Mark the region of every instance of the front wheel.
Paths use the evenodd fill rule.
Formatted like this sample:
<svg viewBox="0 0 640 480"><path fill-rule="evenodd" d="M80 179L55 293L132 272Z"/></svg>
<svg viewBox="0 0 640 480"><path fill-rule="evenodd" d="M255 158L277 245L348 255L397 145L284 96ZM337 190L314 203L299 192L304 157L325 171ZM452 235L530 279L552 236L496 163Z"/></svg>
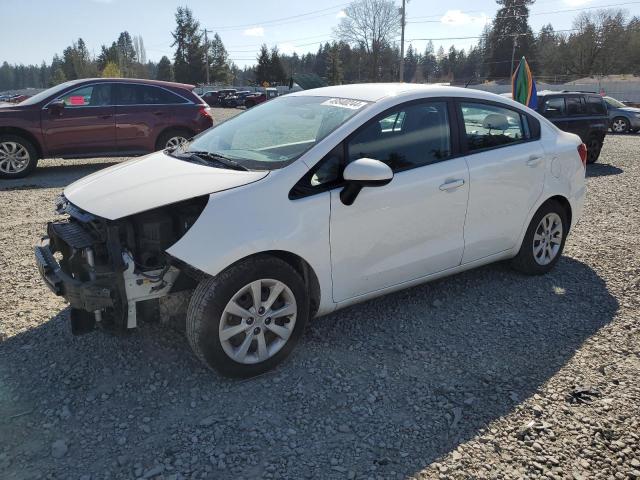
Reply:
<svg viewBox="0 0 640 480"><path fill-rule="evenodd" d="M35 169L38 161L37 152L32 143L20 136L8 134L6 135L0 135L0 178L10 179L21 178L25 177Z"/></svg>
<svg viewBox="0 0 640 480"><path fill-rule="evenodd" d="M630 127L630 123L626 118L622 117L617 117L612 120L611 125L611 130L616 133L625 133L629 131Z"/></svg>
<svg viewBox="0 0 640 480"><path fill-rule="evenodd" d="M301 337L309 314L309 301L304 283L299 273L287 263L275 257L260 256L249 259L231 267L215 277L203 280L194 291L187 313L187 338L196 356L207 366L228 377L251 377L265 372L273 368L287 357Z"/></svg>
<svg viewBox="0 0 640 480"><path fill-rule="evenodd" d="M566 211L560 203L554 200L550 200L541 206L532 219L526 232L520 249L517 255L512 261L512 266L520 272L531 275L538 275L546 273L554 267L562 253L569 228Z"/></svg>

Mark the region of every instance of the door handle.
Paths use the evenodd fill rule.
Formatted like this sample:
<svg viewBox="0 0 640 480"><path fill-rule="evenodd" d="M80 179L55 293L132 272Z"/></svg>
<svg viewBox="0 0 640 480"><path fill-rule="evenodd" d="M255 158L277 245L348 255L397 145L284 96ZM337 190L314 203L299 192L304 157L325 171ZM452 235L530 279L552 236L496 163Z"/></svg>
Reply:
<svg viewBox="0 0 640 480"><path fill-rule="evenodd" d="M164 114L165 113L161 111L157 111L152 113L154 114L152 115L160 116Z"/></svg>
<svg viewBox="0 0 640 480"><path fill-rule="evenodd" d="M464 179L457 179L453 180L449 180L446 182L440 185L439 188L442 191L450 191L458 188L464 185Z"/></svg>
<svg viewBox="0 0 640 480"><path fill-rule="evenodd" d="M528 166L533 167L537 165L541 162L543 158L541 156L535 155L531 155L527 161L528 162L526 162Z"/></svg>
<svg viewBox="0 0 640 480"><path fill-rule="evenodd" d="M100 116L101 119L108 119L112 117L114 115L110 114L108 114Z"/></svg>

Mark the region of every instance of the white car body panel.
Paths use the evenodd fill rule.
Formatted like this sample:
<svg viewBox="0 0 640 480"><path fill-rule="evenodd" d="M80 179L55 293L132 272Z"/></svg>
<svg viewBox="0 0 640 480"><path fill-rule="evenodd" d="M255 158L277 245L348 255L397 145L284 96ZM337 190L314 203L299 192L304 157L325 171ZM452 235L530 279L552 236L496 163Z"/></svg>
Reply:
<svg viewBox="0 0 640 480"><path fill-rule="evenodd" d="M373 101L287 167L269 172L248 172L225 170L193 164L158 153L98 172L68 187L64 193L73 204L103 218L114 219L208 193L209 201L199 218L183 237L167 250L170 255L214 277L235 262L260 252L279 251L298 256L310 266L320 285L319 315L375 296L516 255L530 220L540 205L553 196L565 197L572 207L572 225L578 220L585 197L584 169L577 154L578 137L562 132L538 114L509 99L489 93L451 87L398 84L375 84L328 87L289 94L295 96L323 96ZM484 153L468 155L397 173L389 185L364 188L351 206L342 205L338 188L291 201L289 190L332 149L365 122L389 108L408 101L439 97L462 97L494 101L529 113L541 123L541 140L498 148ZM439 186L450 180L464 180L464 184L452 191L440 191ZM543 157L535 166L526 165L532 155Z"/></svg>
<svg viewBox="0 0 640 480"><path fill-rule="evenodd" d="M331 191L331 260L333 275L333 298L337 302L460 265L464 248L463 232L469 187L469 176L466 164L462 157L398 173L387 187L363 189L353 205L344 205L340 199L339 190ZM441 185L457 180L465 182L459 187L449 190L440 190Z"/></svg>
<svg viewBox="0 0 640 480"><path fill-rule="evenodd" d="M95 215L112 220L198 196L229 189L257 181L267 176L268 172L249 172L215 168L172 158L161 151L129 161L98 171L75 182L64 189L64 196L74 204Z"/></svg>

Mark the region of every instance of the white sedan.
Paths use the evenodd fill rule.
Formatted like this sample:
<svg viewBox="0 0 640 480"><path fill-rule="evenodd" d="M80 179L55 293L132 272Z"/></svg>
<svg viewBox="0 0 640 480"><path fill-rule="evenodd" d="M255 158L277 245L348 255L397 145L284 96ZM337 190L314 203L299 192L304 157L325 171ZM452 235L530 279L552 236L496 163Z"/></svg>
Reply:
<svg viewBox="0 0 640 480"><path fill-rule="evenodd" d="M527 274L545 274L559 261L568 232L581 215L585 194L586 149L577 136L563 132L535 112L501 96L468 89L404 84L362 84L322 88L290 94L249 110L203 133L176 150L160 152L97 172L67 187L57 206L66 219L48 225L48 235L36 249L37 264L46 283L71 303L71 325L76 334L91 330L97 325L130 330L167 298L181 293L190 297L185 330L194 352L205 364L224 375L244 377L263 373L283 360L302 336L306 320L377 296L499 260L511 259L513 267Z"/></svg>

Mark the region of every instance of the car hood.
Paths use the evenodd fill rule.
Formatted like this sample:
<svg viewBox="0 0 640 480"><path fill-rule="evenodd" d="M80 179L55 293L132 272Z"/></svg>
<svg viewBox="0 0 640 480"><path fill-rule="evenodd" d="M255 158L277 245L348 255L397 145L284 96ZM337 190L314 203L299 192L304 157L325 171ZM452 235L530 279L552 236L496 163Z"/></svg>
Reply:
<svg viewBox="0 0 640 480"><path fill-rule="evenodd" d="M83 178L66 187L63 194L72 203L81 209L100 217L113 220L180 201L245 185L262 179L268 175L268 171L241 171L211 167L177 159L162 152L157 152L146 156L125 162L99 171Z"/></svg>
<svg viewBox="0 0 640 480"><path fill-rule="evenodd" d="M630 107L621 107L617 109L620 110L627 112L634 113L640 113L640 108Z"/></svg>

